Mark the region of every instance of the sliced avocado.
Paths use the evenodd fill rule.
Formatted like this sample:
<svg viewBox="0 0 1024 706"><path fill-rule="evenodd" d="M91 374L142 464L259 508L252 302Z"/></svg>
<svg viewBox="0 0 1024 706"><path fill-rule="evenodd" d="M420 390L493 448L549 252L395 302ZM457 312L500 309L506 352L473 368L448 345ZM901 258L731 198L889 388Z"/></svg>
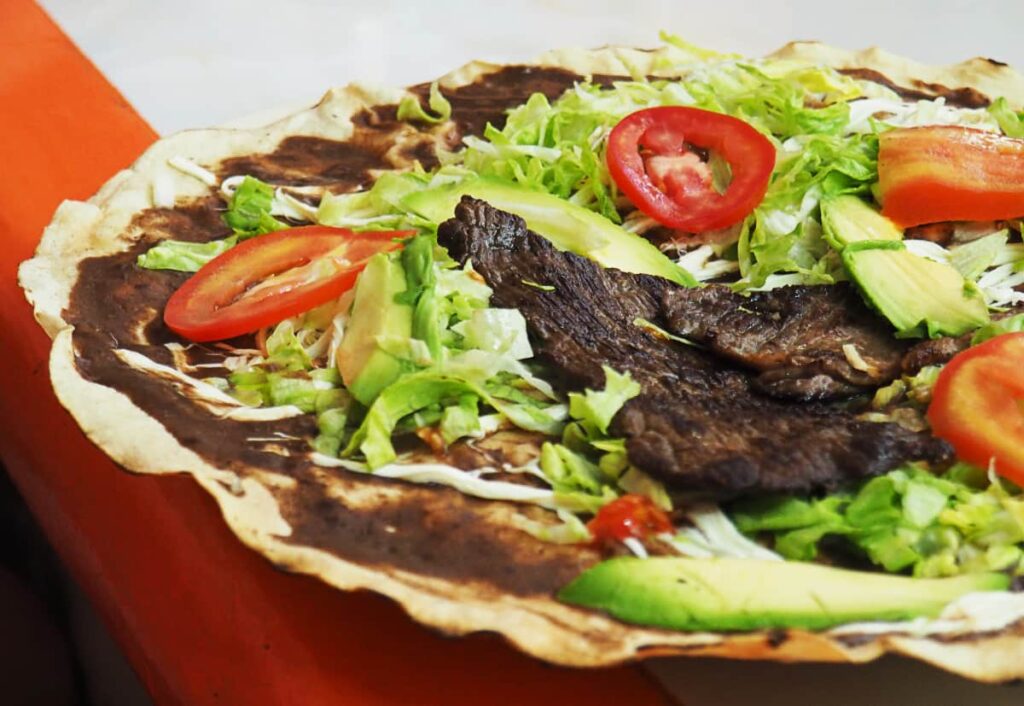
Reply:
<svg viewBox="0 0 1024 706"><path fill-rule="evenodd" d="M381 252L371 258L357 280L350 319L337 355L337 366L347 388L361 404L370 405L382 389L397 379L406 368L407 363L381 348L379 341L385 338L410 338L412 331L413 309L410 305L397 302L395 297L406 290L406 278L401 264L393 257Z"/></svg>
<svg viewBox="0 0 1024 706"><path fill-rule="evenodd" d="M854 243L843 249L842 256L844 265L865 296L896 328L899 336L958 336L989 323L989 311L984 297L974 284L965 280L954 267L912 254L899 241L864 241Z"/></svg>
<svg viewBox="0 0 1024 706"><path fill-rule="evenodd" d="M908 251L902 241L902 231L863 200L853 195L844 195L822 201L821 208L823 229L828 242L841 252L844 265L866 299L896 327L900 336L958 336L989 322L988 306L981 292L952 266L922 257Z"/></svg>
<svg viewBox="0 0 1024 706"><path fill-rule="evenodd" d="M401 201L403 206L436 223L452 218L456 204L466 194L486 201L494 207L523 217L530 229L548 239L557 247L589 258L606 267L614 267L625 271L660 276L685 286L696 286L697 282L686 270L675 263L648 241L619 227L601 215L549 194L534 191L492 179L481 178L410 194Z"/></svg>
<svg viewBox="0 0 1024 706"><path fill-rule="evenodd" d="M1010 577L996 573L973 574L941 579L921 579L838 569L817 564L743 559L636 558L620 557L596 564L559 592L560 601L602 610L625 622L678 630L737 631L789 627L819 630L845 623L866 620L895 621L937 616L948 603L972 592L1007 590Z"/></svg>
<svg viewBox="0 0 1024 706"><path fill-rule="evenodd" d="M903 233L893 222L886 218L859 197L852 195L842 195L821 201L822 224L826 238L831 245L840 251L846 246L854 242L891 240L896 241L902 240Z"/></svg>

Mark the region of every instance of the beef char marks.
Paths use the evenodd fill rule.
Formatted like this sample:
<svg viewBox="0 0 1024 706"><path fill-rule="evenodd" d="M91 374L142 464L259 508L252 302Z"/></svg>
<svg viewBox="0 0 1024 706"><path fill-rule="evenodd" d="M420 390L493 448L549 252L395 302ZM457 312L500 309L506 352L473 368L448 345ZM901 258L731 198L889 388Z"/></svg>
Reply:
<svg viewBox="0 0 1024 706"><path fill-rule="evenodd" d="M582 257L555 249L546 239L530 232L521 219L466 196L457 208L455 218L441 225L438 239L458 261L469 260L493 289L496 306L518 308L526 318L537 355L556 370L568 388L604 386L603 364L630 373L642 384L643 394L628 403L615 419L613 432L625 436L631 461L676 489L728 497L769 492L806 492L833 488L847 481L882 473L905 461L919 459L937 462L950 458L948 445L926 434L910 432L894 424L863 422L840 405L784 402L759 393L748 374L729 365L716 354L667 340L633 323L639 318L667 328L666 304L677 286L660 278L605 269Z"/></svg>
<svg viewBox="0 0 1024 706"><path fill-rule="evenodd" d="M760 373L753 381L755 388L772 396L804 400L827 399L849 396L866 387L878 387L891 381L900 373L900 361L909 345L892 337L889 325L868 309L854 289L844 283L836 286L791 286L744 296L723 285L712 285L699 289L668 288L663 295L664 314L671 332L699 343L719 355Z"/></svg>
<svg viewBox="0 0 1024 706"><path fill-rule="evenodd" d="M621 372L628 371L648 390L662 395L681 394L704 394L717 387L736 388L745 386L741 377L689 347L669 346L633 323L636 319L659 320L660 301L669 281L656 277L600 268L584 258L558 251L545 239L527 231L523 220L466 196L456 209L456 218L445 223L439 229L439 240L459 262L470 260L494 291L492 302L499 307L518 308L526 318L538 356L558 368L568 389L604 387L603 364Z"/></svg>

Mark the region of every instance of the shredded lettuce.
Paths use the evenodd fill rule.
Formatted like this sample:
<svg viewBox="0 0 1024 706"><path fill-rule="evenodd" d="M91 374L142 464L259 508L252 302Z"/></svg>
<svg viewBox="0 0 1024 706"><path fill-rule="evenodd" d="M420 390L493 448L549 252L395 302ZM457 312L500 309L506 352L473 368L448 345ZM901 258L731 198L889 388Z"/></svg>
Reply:
<svg viewBox="0 0 1024 706"><path fill-rule="evenodd" d="M226 238L203 243L169 240L162 241L137 258L137 265L142 268L160 270L172 270L184 272L196 272L204 265L236 244L238 240L237 235Z"/></svg>
<svg viewBox="0 0 1024 706"><path fill-rule="evenodd" d="M428 107L436 114L432 115L425 110L417 96L407 95L400 101L397 113L397 119L405 121L418 121L436 124L448 120L452 112L451 103L441 94L437 81L430 85L428 100Z"/></svg>
<svg viewBox="0 0 1024 706"><path fill-rule="evenodd" d="M645 495L663 509L672 510L672 502L663 485L629 463L623 439L609 438L607 434L611 419L627 401L640 393L640 387L628 373L621 374L605 366L606 384L602 391L587 390L583 393L571 393L569 412L571 420L563 430L561 443L547 442L542 448L540 467L556 492L562 506L586 512L594 512L624 492Z"/></svg>
<svg viewBox="0 0 1024 706"><path fill-rule="evenodd" d="M792 149L781 151L765 197L752 216L748 217L741 232L738 245L739 266L742 278L736 286L741 289L762 289L771 276L780 273L794 273L799 276L793 280L779 283L829 284L845 277L839 258L823 237L818 204L823 197L865 192L877 177L878 140L875 134L847 136L820 134L794 138Z"/></svg>
<svg viewBox="0 0 1024 706"><path fill-rule="evenodd" d="M313 366L312 362L296 333L293 320L289 319L278 324L266 340L267 356L266 362L275 369L298 370L310 370Z"/></svg>
<svg viewBox="0 0 1024 706"><path fill-rule="evenodd" d="M218 240L201 243L172 240L164 240L137 258L138 266L148 269L173 270L187 272L195 272L214 258L225 252L242 240L258 235L283 229L289 226L270 215L273 207L275 192L273 187L257 179L246 176L232 194L226 211L223 215L224 222L233 229L234 235Z"/></svg>
<svg viewBox="0 0 1024 706"><path fill-rule="evenodd" d="M1005 98L1000 97L991 104L988 109L990 113L997 122L1004 134L1010 137L1019 138L1024 138L1024 112L1018 113L1011 108Z"/></svg>
<svg viewBox="0 0 1024 706"><path fill-rule="evenodd" d="M395 230L430 226L428 222L409 212L401 206L402 199L410 193L425 189L430 185L431 179L421 168L406 172L386 172L380 175L368 191L337 194L325 194L321 200L316 217L318 224L362 230Z"/></svg>
<svg viewBox="0 0 1024 706"><path fill-rule="evenodd" d="M542 406L528 398L511 401L509 391L496 386L485 386L452 376L430 371L424 371L403 376L383 390L368 410L365 418L343 451L343 455L350 456L359 451L365 456L367 465L372 469L389 463L397 457L390 437L402 419L433 406L446 406L463 403L465 396L472 395L502 414L518 427L547 434L558 434L563 426L556 409Z"/></svg>
<svg viewBox="0 0 1024 706"><path fill-rule="evenodd" d="M234 230L239 239L243 239L287 228L287 225L270 215L274 199L274 187L255 178L246 176L233 193L223 217L225 223Z"/></svg>
<svg viewBox="0 0 1024 706"><path fill-rule="evenodd" d="M892 405L907 401L921 408L930 402L933 387L943 366L932 365L924 367L913 375L903 375L888 385L877 390L872 401L872 408L879 410L887 408Z"/></svg>
<svg viewBox="0 0 1024 706"><path fill-rule="evenodd" d="M589 542L592 537L585 524L573 513L564 509L560 508L555 511L560 522L555 524L538 521L520 514L511 515L511 523L521 530L542 541L559 544L572 544Z"/></svg>
<svg viewBox="0 0 1024 706"><path fill-rule="evenodd" d="M459 439L465 437L481 435L482 431L478 407L479 398L471 394L460 396L458 404L448 406L444 408L439 427L440 432L446 444L450 444Z"/></svg>
<svg viewBox="0 0 1024 706"><path fill-rule="evenodd" d="M968 280L975 281L987 270L995 264L997 259L1007 244L1009 231L1003 230L951 249L949 259L951 264Z"/></svg>
<svg viewBox="0 0 1024 706"><path fill-rule="evenodd" d="M1009 229L995 231L994 225L975 224L973 229L994 231L967 243L945 248L937 243L925 240L904 240L907 248L915 254L935 261L952 265L967 279L975 284L983 295L990 309L999 309L1024 302L1024 294L1017 290L1024 282L1024 244L1009 241Z"/></svg>
<svg viewBox="0 0 1024 706"><path fill-rule="evenodd" d="M533 351L527 335L525 319L517 309L486 308L474 310L470 318L452 326L452 330L462 335L466 347L506 355L515 360L523 360L533 357Z"/></svg>
<svg viewBox="0 0 1024 706"><path fill-rule="evenodd" d="M602 391L587 390L583 393L570 393L570 415L588 428L596 431L603 435L607 434L609 425L612 419L626 402L640 394L641 386L627 373L621 374L607 366L602 366L606 377L605 387Z"/></svg>
<svg viewBox="0 0 1024 706"><path fill-rule="evenodd" d="M997 336L1009 333L1015 333L1024 331L1024 314L1018 314L994 321L979 329L973 334L971 345L977 345Z"/></svg>
<svg viewBox="0 0 1024 706"><path fill-rule="evenodd" d="M747 534L769 533L774 539L774 549L788 559L808 561L817 557L822 540L837 536L888 572L912 571L915 576L932 577L991 570L1024 573L1024 497L1008 483L961 463L940 477L911 464L866 482L856 492L835 494L821 499L770 497L741 502L732 508L733 517L740 530Z"/></svg>

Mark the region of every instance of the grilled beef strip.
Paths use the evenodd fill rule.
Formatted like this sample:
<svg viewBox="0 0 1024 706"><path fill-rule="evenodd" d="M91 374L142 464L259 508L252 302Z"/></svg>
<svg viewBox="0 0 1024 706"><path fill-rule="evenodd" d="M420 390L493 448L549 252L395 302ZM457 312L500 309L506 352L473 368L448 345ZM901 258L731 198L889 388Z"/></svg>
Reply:
<svg viewBox="0 0 1024 706"><path fill-rule="evenodd" d="M894 424L859 421L844 405L782 401L758 392L749 374L732 366L713 352L674 342L634 323L641 318L662 327L668 326L665 300L677 286L664 279L603 268L583 257L557 250L549 241L529 231L522 219L465 196L452 219L441 225L438 239L459 262L470 260L494 291L492 302L497 306L518 308L525 317L537 356L552 367L568 389L604 387L603 365L629 372L642 386L642 394L628 403L614 419L613 432L626 438L629 460L675 489L729 497L770 492L807 492L831 489L847 481L878 474L908 460L947 461L952 454L947 444L926 434L908 431Z"/></svg>
<svg viewBox="0 0 1024 706"><path fill-rule="evenodd" d="M668 288L663 295L663 311L671 332L699 343L718 355L759 372L752 382L755 388L772 396L805 400L839 398L889 383L901 373L900 361L909 344L893 337L887 323L870 311L854 288L844 283L834 286L790 286L744 296L723 285L709 285L700 289Z"/></svg>

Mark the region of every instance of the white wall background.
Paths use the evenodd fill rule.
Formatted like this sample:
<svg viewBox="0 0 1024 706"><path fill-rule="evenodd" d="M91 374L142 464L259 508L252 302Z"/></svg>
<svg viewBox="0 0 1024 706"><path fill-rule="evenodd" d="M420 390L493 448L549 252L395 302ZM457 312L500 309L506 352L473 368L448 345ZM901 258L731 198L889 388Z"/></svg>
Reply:
<svg viewBox="0 0 1024 706"><path fill-rule="evenodd" d="M764 54L792 39L818 39L851 49L878 45L928 63L950 63L981 54L1024 68L1024 0L845 0L791 0L783 3L764 0L545 0L491 2L467 0L399 1L257 0L41 0L43 4L160 133L191 127L205 126L272 107L317 98L326 87L358 80L400 86L432 79L473 58L507 61L524 60L552 47L614 44L648 46L656 43L659 29L667 29L703 46L753 55Z"/></svg>

